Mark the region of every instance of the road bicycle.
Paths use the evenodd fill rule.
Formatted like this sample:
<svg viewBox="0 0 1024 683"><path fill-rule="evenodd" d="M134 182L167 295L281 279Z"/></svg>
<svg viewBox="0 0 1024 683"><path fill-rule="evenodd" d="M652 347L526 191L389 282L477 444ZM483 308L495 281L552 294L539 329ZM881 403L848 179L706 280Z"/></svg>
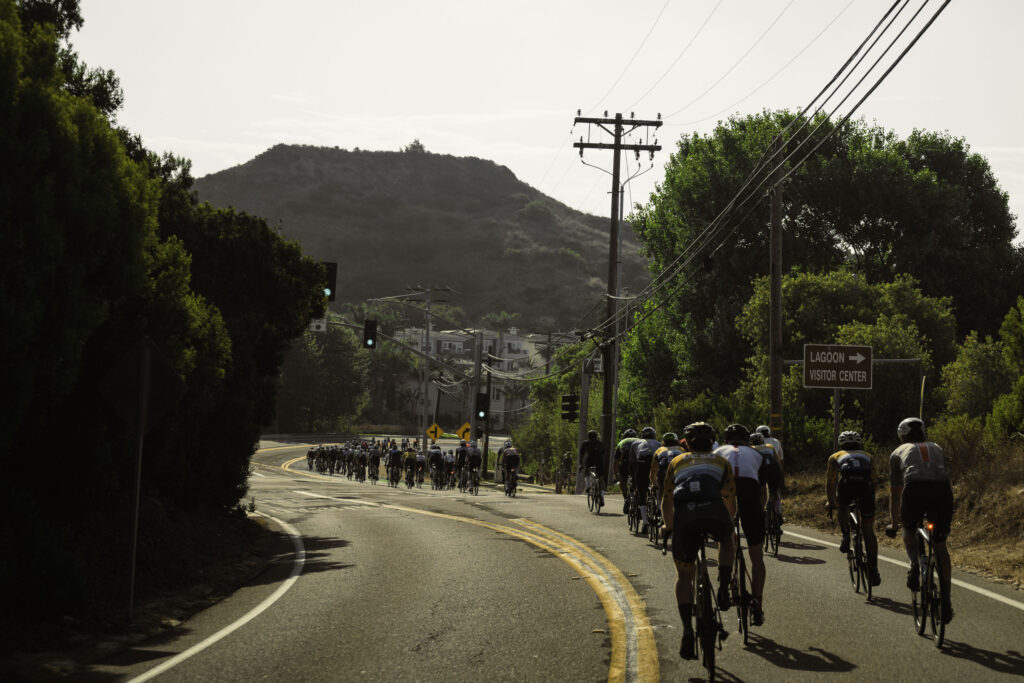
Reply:
<svg viewBox="0 0 1024 683"><path fill-rule="evenodd" d="M627 479L626 497L627 495L627 520L629 531L634 534L639 534L641 527L641 516L639 508L638 494L632 476Z"/></svg>
<svg viewBox="0 0 1024 683"><path fill-rule="evenodd" d="M561 494L563 490L571 494L574 493L574 478L570 469L564 468L559 468L556 473L555 484L556 494Z"/></svg>
<svg viewBox="0 0 1024 683"><path fill-rule="evenodd" d="M388 483L389 487L398 488L401 477L401 468L394 466L389 468L388 473Z"/></svg>
<svg viewBox="0 0 1024 683"><path fill-rule="evenodd" d="M749 589L751 578L747 569L745 556L740 540L740 524L738 516L734 521L735 529L734 533L736 550L736 555L733 567L732 587L732 599L737 608L738 630L743 636L744 645L748 644L749 635L750 615L751 604L753 599Z"/></svg>
<svg viewBox="0 0 1024 683"><path fill-rule="evenodd" d="M479 495L479 468L472 468L470 475L470 479L469 486L470 492L474 495Z"/></svg>
<svg viewBox="0 0 1024 683"><path fill-rule="evenodd" d="M588 510L596 514L600 514L600 510L604 503L603 491L601 491L599 479L595 468L588 468L587 474L585 480L585 490L587 497Z"/></svg>
<svg viewBox="0 0 1024 683"><path fill-rule="evenodd" d="M852 505L848 510L848 521L850 533L850 547L847 554L849 576L855 592L859 593L863 590L868 600L872 600L872 589L869 570L860 522L856 509ZM833 515L833 508L829 507L829 514L831 520Z"/></svg>
<svg viewBox="0 0 1024 683"><path fill-rule="evenodd" d="M505 484L505 489L504 491L506 496L516 497L516 493L518 484L517 472L517 468L510 468Z"/></svg>
<svg viewBox="0 0 1024 683"><path fill-rule="evenodd" d="M664 522L662 516L660 502L660 489L653 486L649 487L647 501L648 525L648 539L657 546L658 542Z"/></svg>
<svg viewBox="0 0 1024 683"><path fill-rule="evenodd" d="M715 587L711 580L707 567L705 549L711 537L709 533L704 533L699 544L695 570L696 574L695 608L696 620L695 640L699 657L708 674L708 681L714 681L716 650L722 650L722 644L729 634L723 627L720 609L718 605Z"/></svg>
<svg viewBox="0 0 1024 683"><path fill-rule="evenodd" d="M941 568L935 558L932 537L934 525L931 521L918 526L916 535L919 552L919 565L913 570L918 571L918 591L912 591L912 606L916 629L919 635L925 635L926 630L930 630L936 647L941 649L944 643L945 627L941 612L941 607L944 597L940 589L942 583Z"/></svg>
<svg viewBox="0 0 1024 683"><path fill-rule="evenodd" d="M406 467L406 473L405 482L408 489L412 489L415 484L415 472L413 467Z"/></svg>
<svg viewBox="0 0 1024 683"><path fill-rule="evenodd" d="M765 537L763 545L764 551L777 557L779 545L782 533L781 526L781 516L776 507L774 501L769 500L765 512Z"/></svg>
<svg viewBox="0 0 1024 683"><path fill-rule="evenodd" d="M468 474L468 469L464 468L459 470L458 481L458 488L461 493L465 493L469 487Z"/></svg>

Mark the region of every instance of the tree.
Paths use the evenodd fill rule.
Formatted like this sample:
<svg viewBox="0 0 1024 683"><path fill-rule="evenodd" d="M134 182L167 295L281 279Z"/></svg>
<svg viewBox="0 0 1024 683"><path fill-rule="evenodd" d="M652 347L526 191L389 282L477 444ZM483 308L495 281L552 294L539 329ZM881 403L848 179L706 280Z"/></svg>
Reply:
<svg viewBox="0 0 1024 683"><path fill-rule="evenodd" d="M418 138L412 141L409 145L406 146L401 150L405 153L414 153L419 154L426 153L425 147Z"/></svg>
<svg viewBox="0 0 1024 683"><path fill-rule="evenodd" d="M927 297L950 297L957 317L957 335L963 337L972 329L991 334L1018 291L1023 274L1024 252L1011 244L1016 231L1005 193L999 188L985 159L970 152L967 143L953 136L915 131L905 142L883 129L857 120L839 127L818 117L811 124L819 126L805 150L822 141L821 147L791 175L784 188L783 248L786 268L794 266L808 272L831 272L846 262L870 284L888 282L900 275L911 275ZM661 315L684 334L683 391L692 395L706 388L717 394L733 390L741 376L736 372L750 352L732 324L752 292L754 280L768 273L768 203L757 198L728 224L730 232L697 254L697 258L674 281ZM656 275L667 269L684 250L697 244L704 229L724 209L781 131L796 118L792 113L783 111L734 117L716 127L711 135L682 137L667 166L664 183L631 218ZM805 134L784 141L784 154L792 153ZM991 275L992 279L976 277L980 271Z"/></svg>
<svg viewBox="0 0 1024 683"><path fill-rule="evenodd" d="M945 398L945 412L951 415L966 415L972 418L984 417L990 412L997 397L1008 392L1011 387L1011 376L1004 359L1002 344L989 337L981 340L976 332L971 332L959 347L957 358L942 368L942 392Z"/></svg>

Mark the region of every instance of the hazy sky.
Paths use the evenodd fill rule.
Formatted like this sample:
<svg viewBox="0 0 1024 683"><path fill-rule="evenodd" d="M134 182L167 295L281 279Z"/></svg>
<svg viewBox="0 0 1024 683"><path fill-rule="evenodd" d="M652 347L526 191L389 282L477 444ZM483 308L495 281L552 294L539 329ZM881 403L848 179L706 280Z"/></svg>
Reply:
<svg viewBox="0 0 1024 683"><path fill-rule="evenodd" d="M190 157L196 177L243 163L278 142L395 151L417 138L432 152L489 159L508 167L521 180L575 208L604 216L609 210L610 175L582 165L572 142L587 131L584 125L571 131L577 108L591 115L635 112L638 118L664 117L653 169L630 183L627 203L647 201L680 135L709 132L720 118L770 108L804 108L891 6L889 0L537 0L81 0L85 27L71 39L86 64L116 70L127 97L118 121L141 135L149 148ZM1020 87L1024 62L1024 0L955 0L857 114L905 136L915 127L950 132L987 157L1017 216L1024 215L1024 90ZM942 2L932 0L899 45L900 49ZM587 151L585 161L610 170L611 152ZM910 0L905 17L927 0Z"/></svg>

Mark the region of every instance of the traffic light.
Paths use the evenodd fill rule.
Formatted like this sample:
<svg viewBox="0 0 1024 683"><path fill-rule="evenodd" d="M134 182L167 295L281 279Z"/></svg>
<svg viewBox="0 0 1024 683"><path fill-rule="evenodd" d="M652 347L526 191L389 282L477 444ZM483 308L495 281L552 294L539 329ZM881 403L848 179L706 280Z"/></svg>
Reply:
<svg viewBox="0 0 1024 683"><path fill-rule="evenodd" d="M363 348L374 349L377 347L377 320L364 320L363 344Z"/></svg>
<svg viewBox="0 0 1024 683"><path fill-rule="evenodd" d="M561 418L572 421L578 419L578 402L579 398L576 394L562 395L562 409Z"/></svg>
<svg viewBox="0 0 1024 683"><path fill-rule="evenodd" d="M336 289L338 265L336 262L320 262L324 268L323 290L325 295L329 301L335 301L336 297Z"/></svg>
<svg viewBox="0 0 1024 683"><path fill-rule="evenodd" d="M489 408L490 398L488 393L480 393L476 394L475 409L476 420L487 420L489 415Z"/></svg>

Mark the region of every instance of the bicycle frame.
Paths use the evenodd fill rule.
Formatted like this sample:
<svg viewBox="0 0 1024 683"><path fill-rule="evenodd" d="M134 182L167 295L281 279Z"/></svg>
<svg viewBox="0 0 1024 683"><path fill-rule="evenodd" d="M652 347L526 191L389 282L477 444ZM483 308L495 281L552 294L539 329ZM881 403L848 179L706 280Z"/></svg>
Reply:
<svg viewBox="0 0 1024 683"><path fill-rule="evenodd" d="M925 635L926 627L929 627L937 648L941 648L944 642L945 625L941 617L942 583L941 570L935 558L932 537L934 525L931 521L922 523L918 528L916 536L919 552L919 566L911 570L919 572L919 591L912 592L912 605L916 629L919 635Z"/></svg>

